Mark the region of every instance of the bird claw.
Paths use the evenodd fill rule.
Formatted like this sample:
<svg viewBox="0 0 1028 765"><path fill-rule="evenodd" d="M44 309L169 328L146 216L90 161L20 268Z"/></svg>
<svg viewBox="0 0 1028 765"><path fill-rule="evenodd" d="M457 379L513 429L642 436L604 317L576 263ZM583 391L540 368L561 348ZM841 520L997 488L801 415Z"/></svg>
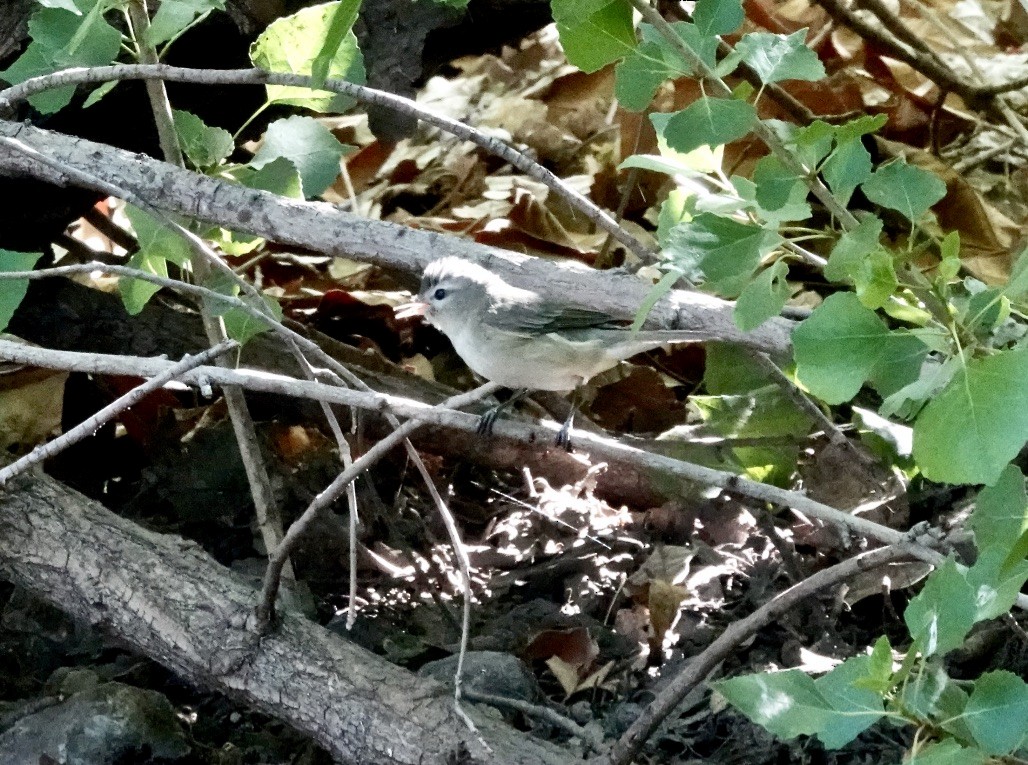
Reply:
<svg viewBox="0 0 1028 765"><path fill-rule="evenodd" d="M563 449L569 453L573 451L571 436L571 432L573 424L575 409L573 408L570 414L565 421L557 434L554 442L556 446Z"/></svg>
<svg viewBox="0 0 1028 765"><path fill-rule="evenodd" d="M492 434L493 428L502 408L503 407L497 406L486 411L481 417L477 427L477 432L479 435L488 436Z"/></svg>

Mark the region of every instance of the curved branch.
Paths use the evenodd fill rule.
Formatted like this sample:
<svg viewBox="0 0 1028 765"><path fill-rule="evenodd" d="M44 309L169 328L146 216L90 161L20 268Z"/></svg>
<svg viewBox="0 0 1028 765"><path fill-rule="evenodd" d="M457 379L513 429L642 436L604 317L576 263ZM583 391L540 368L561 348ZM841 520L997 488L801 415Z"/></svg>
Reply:
<svg viewBox="0 0 1028 765"><path fill-rule="evenodd" d="M596 765L628 765L660 723L670 715L686 695L707 678L721 662L760 629L819 591L842 582L860 573L891 562L916 557L905 544L897 544L856 556L817 573L781 593L748 616L733 623L699 655L690 659L683 670L664 688L616 743L607 756L591 760Z"/></svg>
<svg viewBox="0 0 1028 765"><path fill-rule="evenodd" d="M347 95L366 104L373 104L413 116L467 141L504 160L546 186L645 262L654 262L658 253L634 237L610 215L590 200L570 187L554 174L512 147L461 122L429 111L410 99L340 80L328 79L318 89ZM74 68L32 78L0 92L0 115L11 116L13 105L34 94L66 86L128 80L158 80L210 85L279 85L308 88L312 80L310 76L268 72L257 69L229 70L210 70L174 67L161 64L126 64L92 68Z"/></svg>

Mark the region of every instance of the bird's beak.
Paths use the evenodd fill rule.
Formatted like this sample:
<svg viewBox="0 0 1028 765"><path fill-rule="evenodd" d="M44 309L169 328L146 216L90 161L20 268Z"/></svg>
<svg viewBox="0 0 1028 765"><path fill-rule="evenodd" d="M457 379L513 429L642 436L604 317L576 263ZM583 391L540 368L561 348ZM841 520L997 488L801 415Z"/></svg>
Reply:
<svg viewBox="0 0 1028 765"><path fill-rule="evenodd" d="M423 301L416 300L411 302L398 306L395 313L395 318L400 319L404 319L414 317L421 317L425 315L429 308L429 304Z"/></svg>

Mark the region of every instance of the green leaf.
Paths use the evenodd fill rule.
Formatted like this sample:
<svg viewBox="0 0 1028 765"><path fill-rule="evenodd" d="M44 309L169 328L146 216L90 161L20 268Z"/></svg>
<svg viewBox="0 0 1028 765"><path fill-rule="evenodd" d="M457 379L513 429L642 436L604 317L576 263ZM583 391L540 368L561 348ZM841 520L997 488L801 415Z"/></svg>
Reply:
<svg viewBox="0 0 1028 765"><path fill-rule="evenodd" d="M98 86L89 94L83 103L83 109L89 108L97 103L118 85L118 81L109 81Z"/></svg>
<svg viewBox="0 0 1028 765"><path fill-rule="evenodd" d="M822 173L830 189L843 205L848 205L854 190L871 176L872 163L870 154L858 138L838 145L822 166Z"/></svg>
<svg viewBox="0 0 1028 765"><path fill-rule="evenodd" d="M854 687L863 688L881 696L889 692L894 685L892 649L887 636L883 635L877 639L868 660L865 674L853 680Z"/></svg>
<svg viewBox="0 0 1028 765"><path fill-rule="evenodd" d="M771 211L779 210L790 202L797 184L803 185L803 181L774 155L769 155L760 159L755 166L752 179L755 186L755 198L762 208Z"/></svg>
<svg viewBox="0 0 1028 765"><path fill-rule="evenodd" d="M242 185L295 199L303 199L302 186L298 171L291 161L283 157L280 157L258 169L248 166L236 166L227 172ZM220 229L217 240L218 246L227 254L235 256L248 254L258 247L265 241L263 237Z"/></svg>
<svg viewBox="0 0 1028 765"><path fill-rule="evenodd" d="M246 172L238 173L236 177L242 185L252 188L271 192L283 196L296 199L303 199L302 184L299 174L294 164L288 158L280 157L264 165L259 169L248 167L240 168Z"/></svg>
<svg viewBox="0 0 1028 765"><path fill-rule="evenodd" d="M122 277L118 284L123 303L129 315L135 316L140 313L152 297L162 289L159 285L131 277ZM132 268L162 277L168 277L167 261L159 256L141 250L132 255L126 265Z"/></svg>
<svg viewBox="0 0 1028 765"><path fill-rule="evenodd" d="M958 360L953 357L942 363L936 358L926 356L918 373L912 381L886 395L879 412L884 417L898 417L905 420L912 420L929 400L935 396L952 378L958 368Z"/></svg>
<svg viewBox="0 0 1028 765"><path fill-rule="evenodd" d="M890 332L873 312L863 306L854 294L842 292L830 296L793 333L794 352L797 365L797 376L810 392L827 403L838 404L850 400L868 380L888 381L895 386L888 369L897 357L915 360L923 347L919 340L904 332ZM907 363L904 374L909 376L912 371Z"/></svg>
<svg viewBox="0 0 1028 765"><path fill-rule="evenodd" d="M126 215L135 233L140 252L152 254L161 259L171 261L181 268L186 266L189 262L192 252L187 242L175 231L146 212L131 206L126 206Z"/></svg>
<svg viewBox="0 0 1028 765"><path fill-rule="evenodd" d="M838 126L832 126L838 145L843 145L871 133L875 132L885 125L888 119L884 113L874 115L864 115Z"/></svg>
<svg viewBox="0 0 1028 765"><path fill-rule="evenodd" d="M1004 289L1004 294L1013 299L1018 299L1024 297L1028 292L1028 248L1024 248L1018 256L1014 263L1008 283Z"/></svg>
<svg viewBox="0 0 1028 765"><path fill-rule="evenodd" d="M126 214L136 235L139 249L129 260L128 266L162 277L168 277L167 261L171 261L182 268L189 262L191 251L185 240L176 232L147 213L132 206L126 206ZM162 287L153 283L129 277L119 279L119 291L126 309L130 315L137 315Z"/></svg>
<svg viewBox="0 0 1028 765"><path fill-rule="evenodd" d="M706 38L729 34L737 30L741 26L744 16L741 0L697 0L693 14L693 21L701 35Z"/></svg>
<svg viewBox="0 0 1028 765"><path fill-rule="evenodd" d="M788 739L801 735L819 735L829 729L838 719L827 699L818 690L812 678L797 669L782 672L748 675L713 683L716 690L751 720L760 725L779 738Z"/></svg>
<svg viewBox="0 0 1028 765"><path fill-rule="evenodd" d="M883 397L889 396L918 379L929 350L919 337L902 330L895 330L890 333L889 338L871 371L869 381L873 388Z"/></svg>
<svg viewBox="0 0 1028 765"><path fill-rule="evenodd" d="M1023 549L1020 556L1015 557L1009 550L1009 544L1001 548L987 549L981 552L974 565L967 571L966 578L975 593L976 601L976 622L1001 616L1009 611L1019 596L1021 587L1028 578L1028 563L1024 560Z"/></svg>
<svg viewBox="0 0 1028 765"><path fill-rule="evenodd" d="M976 748L964 747L955 740L948 738L936 743L930 744L921 748L905 765L985 765L988 759L987 755Z"/></svg>
<svg viewBox="0 0 1028 765"><path fill-rule="evenodd" d="M686 153L703 145L717 146L729 143L748 134L756 118L756 109L748 102L731 99L720 99L703 96L681 111L672 114L663 127L650 115L658 132L672 149Z"/></svg>
<svg viewBox="0 0 1028 765"><path fill-rule="evenodd" d="M561 45L569 62L583 71L589 73L597 71L605 66L630 54L636 46L636 36L633 23L631 6L622 0L614 0L587 16L570 16L557 20L557 28Z"/></svg>
<svg viewBox="0 0 1028 765"><path fill-rule="evenodd" d="M628 56L615 67L615 95L622 106L631 111L641 111L647 108L652 100L659 86L673 75L663 58L659 45L652 43L642 43Z"/></svg>
<svg viewBox="0 0 1028 765"><path fill-rule="evenodd" d="M333 183L340 172L340 159L347 150L324 125L310 117L294 116L279 120L269 125L260 149L249 164L259 169L279 158L283 157L291 161L299 173L305 197L310 198L320 194Z"/></svg>
<svg viewBox="0 0 1028 765"><path fill-rule="evenodd" d="M636 313L631 326L631 331L635 332L641 329L656 303L672 290L676 282L683 277L682 272L676 269L671 269L655 284L647 294Z"/></svg>
<svg viewBox="0 0 1028 765"><path fill-rule="evenodd" d="M807 29L803 29L789 35L755 32L745 34L735 46L736 51L757 75L764 84L774 83L786 80L802 80L815 81L825 77L824 67L813 50L806 46Z"/></svg>
<svg viewBox="0 0 1028 765"><path fill-rule="evenodd" d="M790 294L790 289L786 279L788 272L788 265L782 261L776 261L773 265L765 269L746 286L738 297L733 313L734 321L741 330L748 331L754 329L768 319L779 314L784 306Z"/></svg>
<svg viewBox="0 0 1028 765"><path fill-rule="evenodd" d="M867 216L859 221L857 228L844 232L832 250L824 270L825 277L835 282L852 283L861 263L872 253L881 249L880 239L883 228L883 222L876 216Z"/></svg>
<svg viewBox="0 0 1028 765"><path fill-rule="evenodd" d="M784 394L779 386L768 383L765 370L738 347L722 343L712 343L707 346L704 386L709 395L691 397L707 427L714 433L726 438L766 438L770 444L763 446L732 447L732 454L736 462L750 477L778 485L784 484L794 473L798 452L796 444L774 443L784 437L798 440L809 434L812 422L809 416Z"/></svg>
<svg viewBox="0 0 1028 765"><path fill-rule="evenodd" d="M1025 743L1028 736L1028 687L1022 679L1003 669L982 674L976 681L964 711L967 724L981 748L991 755L1005 755L1012 754Z"/></svg>
<svg viewBox="0 0 1028 765"><path fill-rule="evenodd" d="M897 675L901 678L897 690L898 706L924 719L938 719L944 715L943 709L959 714L966 704L967 696L949 677L939 660L925 660L918 654L917 645L907 651L902 665Z"/></svg>
<svg viewBox="0 0 1028 765"><path fill-rule="evenodd" d="M763 206L758 198L758 189L752 180L733 175L730 180L741 200L745 203L740 209L751 209L762 222L762 227L770 231L777 231L782 224L789 221L806 220L811 217L811 209L806 200L809 192L805 183L797 182L793 184L785 201L780 207L769 209Z"/></svg>
<svg viewBox="0 0 1028 765"><path fill-rule="evenodd" d="M968 522L975 535L976 545L979 551L999 549L1007 555L1028 529L1028 495L1025 488L1025 478L1017 466L1010 464L1005 467L996 481L979 492L974 510Z"/></svg>
<svg viewBox="0 0 1028 765"><path fill-rule="evenodd" d="M670 191L667 198L662 204L658 215L657 228L657 237L662 248L670 248L670 235L675 226L689 219L690 215L687 209L690 199L688 193L681 189L674 188Z"/></svg>
<svg viewBox="0 0 1028 765"><path fill-rule="evenodd" d="M921 654L927 657L936 654L942 655L960 646L974 622L976 611L975 593L952 559L948 559L945 563L929 575L921 592L910 601L904 613L904 621Z"/></svg>
<svg viewBox="0 0 1028 765"><path fill-rule="evenodd" d="M321 86L330 75L333 63L347 43L348 35L357 19L361 0L343 0L335 5L322 44L311 65L311 73L315 87ZM350 55L344 51L343 56Z"/></svg>
<svg viewBox="0 0 1028 765"><path fill-rule="evenodd" d="M225 0L162 0L151 21L146 40L153 45L159 45L177 36L195 21L215 10L225 10Z"/></svg>
<svg viewBox="0 0 1028 765"><path fill-rule="evenodd" d="M1010 313L1010 304L999 288L989 288L973 294L967 304L966 319L969 328L981 334L986 334L1007 319Z"/></svg>
<svg viewBox="0 0 1028 765"><path fill-rule="evenodd" d="M884 207L898 211L912 222L917 223L929 208L945 196L946 188L942 180L929 171L898 161L881 167L866 181L862 184L862 189L869 200Z"/></svg>
<svg viewBox="0 0 1028 765"><path fill-rule="evenodd" d="M1016 456L1028 437L1028 348L999 352L987 358L972 360L960 369L942 392L927 404L914 426L914 458L927 479L949 483L996 483L1008 463Z"/></svg>
<svg viewBox="0 0 1028 765"><path fill-rule="evenodd" d="M29 279L9 279L0 281L0 332L5 330L16 310L26 295L29 283ZM0 249L0 272L16 272L32 270L42 253L26 253Z"/></svg>
<svg viewBox="0 0 1028 765"><path fill-rule="evenodd" d="M111 64L117 58L121 43L121 33L104 20L103 13L107 8L106 3L81 3L79 8L90 8L85 15L58 8L40 8L34 12L27 26L31 42L24 52L10 67L0 72L0 77L15 85L35 76L49 74L63 68L101 66ZM43 114L50 114L58 111L69 103L74 95L75 86L68 86L39 93L28 98L29 103Z"/></svg>
<svg viewBox="0 0 1028 765"><path fill-rule="evenodd" d="M694 67L660 34L647 24L640 24L643 41L616 66L615 93L620 103L624 108L635 111L643 110L649 105L660 84L667 80L680 78L694 73ZM716 57L717 41L713 38L702 38L693 24L686 22L675 22L672 27L679 39L709 66L713 66Z"/></svg>
<svg viewBox="0 0 1028 765"><path fill-rule="evenodd" d="M868 677L871 671L872 658L868 656L858 656L849 659L815 681L815 687L829 703L836 714L834 722L816 735L828 749L835 749L844 746L872 725L884 715L884 703L881 695L870 690L856 687L856 680Z"/></svg>
<svg viewBox="0 0 1028 765"><path fill-rule="evenodd" d="M553 20L559 23L564 22L573 23L577 20L591 15L600 10L610 3L610 0L551 0L551 9Z"/></svg>
<svg viewBox="0 0 1028 765"><path fill-rule="evenodd" d="M221 128L207 126L202 119L187 111L173 110L174 124L180 146L188 159L197 168L207 168L218 164L230 155L234 149L234 143L231 133Z"/></svg>
<svg viewBox="0 0 1028 765"><path fill-rule="evenodd" d="M339 3L329 3L303 9L290 16L278 19L268 26L250 48L250 58L254 65L267 71L310 75L316 58L324 48L326 39L333 33L332 26ZM266 85L268 102L294 105L324 113L337 113L345 111L353 105L353 99L344 95L304 88ZM331 79L342 79L361 85L365 80L364 63L354 34L350 30L338 47L326 74Z"/></svg>
<svg viewBox="0 0 1028 765"><path fill-rule="evenodd" d="M894 259L891 253L884 249L876 249L863 259L853 275L853 282L857 296L863 305L872 310L881 307L887 303L898 288L899 282L895 270Z"/></svg>
<svg viewBox="0 0 1028 765"><path fill-rule="evenodd" d="M675 227L670 234L673 253L686 253L699 258L699 267L707 279L708 287L727 297L734 297L744 288L763 257L782 241L777 234L727 218L708 213L701 213L691 220Z"/></svg>
<svg viewBox="0 0 1028 765"><path fill-rule="evenodd" d="M232 308L222 314L222 318L228 336L242 344L246 343L255 336L270 329L267 323L239 308ZM262 294L263 305L269 309L272 316L277 320L281 320L283 314L280 306L277 301L267 295ZM254 305L254 299L248 295L241 298L248 304Z"/></svg>

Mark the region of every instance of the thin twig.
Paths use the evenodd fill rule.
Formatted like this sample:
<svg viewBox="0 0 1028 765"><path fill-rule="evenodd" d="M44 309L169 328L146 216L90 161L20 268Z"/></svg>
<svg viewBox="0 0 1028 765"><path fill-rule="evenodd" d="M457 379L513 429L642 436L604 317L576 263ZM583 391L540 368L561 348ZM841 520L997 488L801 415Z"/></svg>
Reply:
<svg viewBox="0 0 1028 765"><path fill-rule="evenodd" d="M538 718L563 729L583 742L594 750L599 749L602 744L602 737L594 734L593 732L554 710L548 707L519 699L504 697L468 689L465 693L465 697L473 702L505 707L513 709L531 717Z"/></svg>
<svg viewBox="0 0 1028 765"><path fill-rule="evenodd" d="M347 609L346 628L352 631L356 618L357 560L357 546L358 508L355 481L351 481L346 490L347 502L349 512L348 529L349 596ZM335 414L327 402L321 401L319 405L336 442L337 447L344 470L351 468L353 462L352 451ZM307 380L313 382L317 381L315 373L309 362L294 341L288 340L288 345L293 356Z"/></svg>
<svg viewBox="0 0 1028 765"><path fill-rule="evenodd" d="M895 36L898 40L930 57L940 66L945 66L945 64L923 39L917 35L894 13L888 8L882 0L857 0L857 4L865 8L877 17L884 27Z"/></svg>
<svg viewBox="0 0 1028 765"><path fill-rule="evenodd" d="M379 105L417 118L467 141L500 158L544 185L646 262L656 261L657 253L618 224L616 220L590 200L572 188L553 173L507 144L459 121L430 112L414 101L400 96L339 80L329 79L320 86L319 90L345 94L364 103ZM10 114L12 105L36 93L70 85L93 84L122 80L161 80L210 85L283 85L297 87L310 87L311 78L303 75L266 72L258 69L228 70L208 70L173 67L162 64L125 64L104 67L67 69L52 74L31 78L0 92L0 115Z"/></svg>
<svg viewBox="0 0 1028 765"><path fill-rule="evenodd" d="M888 544L895 544L907 538L902 532L829 506L796 492L765 484L725 471L721 471L659 455L582 432L576 440L577 448L595 457L617 464L630 464L648 473L660 475L667 481L680 480L718 488L782 507L790 507L810 517L851 529L860 535ZM389 395L370 393L246 370L228 370L217 367L202 367L179 377L185 384L237 385L247 389L352 406L466 432L476 432L481 417ZM153 376L165 370L169 363L159 359L146 359L50 350L0 340L0 359L49 368L103 374ZM554 422L533 426L513 420L500 420L493 427L497 436L524 443L549 443L560 426ZM934 565L941 563L944 556L929 548L912 546L911 550L923 560ZM456 397L453 401L464 403L463 399ZM362 460L354 461L354 469Z"/></svg>
<svg viewBox="0 0 1028 765"><path fill-rule="evenodd" d="M132 252L138 245L135 237L118 225L109 217L93 206L82 215L83 219L95 228L98 232L112 243L128 252Z"/></svg>
<svg viewBox="0 0 1028 765"><path fill-rule="evenodd" d="M278 576L291 550L321 512L332 504L357 476L373 465L417 428L426 424L425 420L412 419L402 424L378 442L336 477L314 500L289 528L284 538L269 560L263 583L260 600L257 610L259 624L266 626L270 621L274 611L274 604L279 584ZM440 410L458 408L482 399L502 387L492 383L488 383L470 392L451 397L434 409Z"/></svg>
<svg viewBox="0 0 1028 765"><path fill-rule="evenodd" d="M169 382L196 368L206 364L229 351L237 348L239 344L233 340L227 340L193 356L188 355L162 372L118 398L82 422L51 441L39 445L26 455L0 470L0 486L31 467L67 449L71 446L93 435L104 424L139 402L153 391L161 388Z"/></svg>
<svg viewBox="0 0 1028 765"><path fill-rule="evenodd" d="M890 56L904 62L929 79L944 91L954 92L969 103L989 106L994 96L1028 86L1028 76L1007 83L989 84L978 84L967 82L933 53L926 53L922 48L911 48L886 29L877 27L849 8L844 0L816 0L837 22L851 29L864 39L869 39L883 47ZM894 15L882 4L875 13L880 18Z"/></svg>
<svg viewBox="0 0 1028 765"><path fill-rule="evenodd" d="M689 693L707 678L721 662L761 629L819 591L844 581L858 574L895 561L915 557L905 543L893 545L859 555L818 572L783 592L745 618L731 624L699 655L689 660L684 669L647 705L642 714L614 745L608 755L590 761L596 765L628 765L639 751L647 739Z"/></svg>

